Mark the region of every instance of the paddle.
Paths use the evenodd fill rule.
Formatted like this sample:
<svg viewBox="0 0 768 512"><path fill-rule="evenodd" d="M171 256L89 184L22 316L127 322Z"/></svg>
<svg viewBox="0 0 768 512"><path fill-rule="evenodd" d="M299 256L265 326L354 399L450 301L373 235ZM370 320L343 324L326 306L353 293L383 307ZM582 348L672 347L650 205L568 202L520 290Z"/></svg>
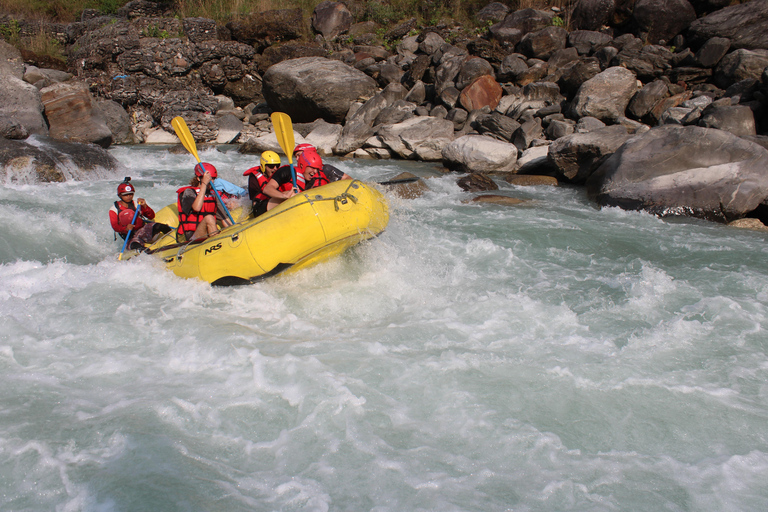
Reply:
<svg viewBox="0 0 768 512"><path fill-rule="evenodd" d="M299 193L296 177L296 172L292 160L293 153L295 146L294 133L292 127L292 122L290 118L287 114L280 112L272 112L271 118L275 131L276 136L281 148L286 155L290 164L293 182L294 193Z"/></svg>
<svg viewBox="0 0 768 512"><path fill-rule="evenodd" d="M132 232L133 228L127 232L127 234L121 251L118 257L118 260L122 260L123 253L124 253ZM133 218L130 225L134 225L138 216L139 212L141 208L141 205L137 205Z"/></svg>
<svg viewBox="0 0 768 512"><path fill-rule="evenodd" d="M197 161L204 174L205 169L202 165L201 160L198 155L194 139L185 121L182 117L178 116L172 119L171 124L185 149L193 155ZM235 224L234 220L215 187L212 181L211 186L218 201L227 215L232 224Z"/></svg>

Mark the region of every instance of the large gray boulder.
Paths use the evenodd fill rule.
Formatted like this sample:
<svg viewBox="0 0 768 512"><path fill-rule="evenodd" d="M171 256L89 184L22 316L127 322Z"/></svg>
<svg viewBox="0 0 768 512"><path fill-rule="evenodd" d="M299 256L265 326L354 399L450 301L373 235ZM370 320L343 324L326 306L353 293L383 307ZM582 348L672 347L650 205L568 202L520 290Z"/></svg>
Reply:
<svg viewBox="0 0 768 512"><path fill-rule="evenodd" d="M400 123L392 125L381 125L376 132L380 140L394 153L405 159L415 159L425 161L438 161L442 159L442 150L454 137L454 127L452 121L426 116L424 117L414 117Z"/></svg>
<svg viewBox="0 0 768 512"><path fill-rule="evenodd" d="M6 120L5 124L12 125L17 124L22 126L28 134L48 135L48 126L44 118L40 91L34 86L11 74L0 74L0 117Z"/></svg>
<svg viewBox="0 0 768 512"><path fill-rule="evenodd" d="M643 209L662 216L684 215L722 221L729 221L745 216L768 198L768 149L724 131L700 127L667 125L653 129L630 139L600 166L587 183L590 196L601 205L618 206L627 209Z"/></svg>
<svg viewBox="0 0 768 512"><path fill-rule="evenodd" d="M627 128L621 125L612 125L582 133L578 132L560 138L552 143L549 147L548 157L555 171L555 175L560 180L578 184L583 184L602 163L609 156L630 138Z"/></svg>
<svg viewBox="0 0 768 512"><path fill-rule="evenodd" d="M18 49L11 45L0 39L0 76L12 76L21 79L24 73L24 62Z"/></svg>
<svg viewBox="0 0 768 512"><path fill-rule="evenodd" d="M130 117L126 110L117 102L110 100L97 100L94 104L94 108L98 109L102 114L109 129L112 134L113 144L132 144L137 142L136 138L132 130Z"/></svg>
<svg viewBox="0 0 768 512"><path fill-rule="evenodd" d="M576 94L572 103L570 113L576 118L588 116L611 122L625 115L625 111L631 99L637 90L637 80L635 74L623 67L618 67L609 68L583 83Z"/></svg>
<svg viewBox="0 0 768 512"><path fill-rule="evenodd" d="M263 76L263 95L272 110L288 113L294 122L311 122L320 117L328 122L337 123L344 119L352 103L361 99L366 100L374 96L376 89L376 82L364 73L341 62L320 57L305 57L281 62L270 67Z"/></svg>
<svg viewBox="0 0 768 512"><path fill-rule="evenodd" d="M513 172L516 167L518 151L515 145L490 137L482 135L464 135L445 145L442 151L443 164L448 168L454 171L461 172Z"/></svg>

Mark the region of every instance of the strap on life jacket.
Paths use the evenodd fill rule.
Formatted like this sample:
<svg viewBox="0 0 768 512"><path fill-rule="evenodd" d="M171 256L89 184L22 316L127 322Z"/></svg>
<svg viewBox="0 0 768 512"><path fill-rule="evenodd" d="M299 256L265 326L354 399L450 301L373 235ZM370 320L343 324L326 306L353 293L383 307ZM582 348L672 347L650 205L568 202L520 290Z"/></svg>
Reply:
<svg viewBox="0 0 768 512"><path fill-rule="evenodd" d="M296 181L299 191L304 191L306 188L306 182L304 177L302 173L296 172ZM293 183L289 182L283 184L278 187L278 190L283 191L289 191L293 189Z"/></svg>
<svg viewBox="0 0 768 512"><path fill-rule="evenodd" d="M254 202L268 199L269 197L263 193L264 188L269 181L267 177L258 170L258 166L257 168L248 169L255 172L246 172L251 175L249 178L249 193L251 193L251 189L256 187L251 187L251 180L256 180L256 183L260 192L253 197L252 199Z"/></svg>

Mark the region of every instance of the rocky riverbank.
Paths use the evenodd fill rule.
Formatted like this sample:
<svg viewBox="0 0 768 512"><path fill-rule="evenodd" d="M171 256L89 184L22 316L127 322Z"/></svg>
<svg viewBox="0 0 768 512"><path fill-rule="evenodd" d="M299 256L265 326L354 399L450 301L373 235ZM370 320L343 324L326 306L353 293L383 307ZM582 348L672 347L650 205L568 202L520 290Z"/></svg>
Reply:
<svg viewBox="0 0 768 512"><path fill-rule="evenodd" d="M461 186L485 190L497 187L487 176L521 184L520 175L548 176L562 183L586 186L597 204L647 210L660 215L687 215L727 222L749 217L768 220L768 0L755 0L734 4L720 0L577 0L563 11L524 9L512 12L503 3L490 3L476 14L478 23L489 28L472 33L450 24L421 28L413 19L385 29L370 23L355 23L354 4L322 1L306 21L299 9L260 12L219 26L211 19L171 17L164 4L136 0L123 7L115 18L87 10L77 24L37 26L59 40L69 56L66 65L53 70L49 62L0 42L0 132L5 138L0 159L5 177L14 166L35 165L35 156L19 160L27 136L98 144L177 143L169 120L183 115L198 142L239 143L242 151L280 150L267 115L282 110L293 118L297 141L315 144L322 153L363 158L398 158L440 162L449 170L465 174ZM43 179L65 179L48 165L37 173ZM302 30L309 20L313 33Z"/></svg>

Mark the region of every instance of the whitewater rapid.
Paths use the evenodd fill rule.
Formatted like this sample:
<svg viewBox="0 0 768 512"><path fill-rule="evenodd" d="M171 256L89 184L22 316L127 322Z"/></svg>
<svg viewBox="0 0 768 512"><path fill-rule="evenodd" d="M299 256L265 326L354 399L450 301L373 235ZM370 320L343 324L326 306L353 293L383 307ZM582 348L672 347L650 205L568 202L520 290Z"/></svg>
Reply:
<svg viewBox="0 0 768 512"><path fill-rule="evenodd" d="M139 193L156 211L174 200L175 191L189 180L194 159L162 148L112 148L123 168L111 176L52 184L5 182L0 192L0 510L115 511L345 511L768 510L768 246L765 234L694 220L662 220L643 213L593 207L580 189L502 185L499 193L527 200L515 208L469 203L471 196L431 165L393 161L332 161L349 175L381 182L407 170L428 178L429 192L417 199L403 200L390 193L391 223L382 235L316 267L244 287L220 288L176 277L149 255L117 262L120 242L113 239L107 215L122 177L131 175ZM200 152L228 180L244 185L243 171L257 162L230 149Z"/></svg>

